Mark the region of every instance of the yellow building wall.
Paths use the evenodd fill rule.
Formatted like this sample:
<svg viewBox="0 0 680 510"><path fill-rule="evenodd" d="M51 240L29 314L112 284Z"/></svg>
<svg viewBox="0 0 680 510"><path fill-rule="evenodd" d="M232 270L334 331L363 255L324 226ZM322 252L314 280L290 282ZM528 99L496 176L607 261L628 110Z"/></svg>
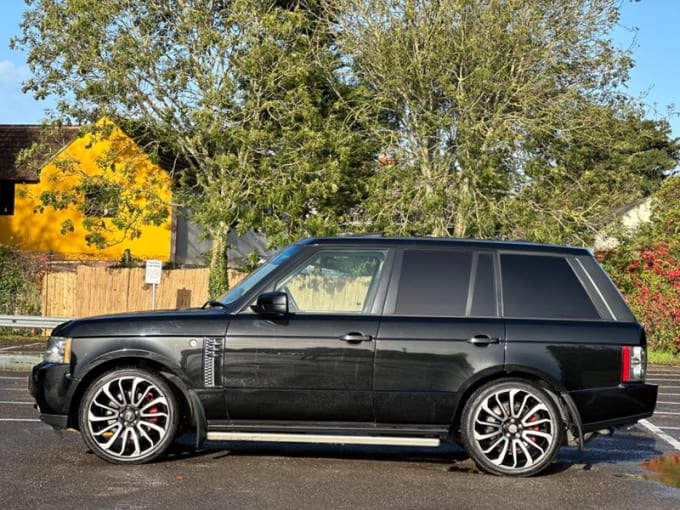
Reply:
<svg viewBox="0 0 680 510"><path fill-rule="evenodd" d="M167 261L171 258L172 226L172 215L168 214L167 220L159 226L137 224L140 231L140 236L131 240L129 234L112 226L110 218L104 219L110 231L106 234L108 246L101 249L95 246L89 246L86 241L87 230L83 223L86 218L81 209L75 204L59 211L50 206L41 208L40 193L52 190L70 190L79 183L82 175L101 175L107 182L120 186L122 199L131 200L142 206L149 200L149 191L165 204L171 204L171 179L165 171L150 161L133 140L117 127L113 126L110 133L94 135L87 134L75 140L54 158L52 162L41 170L39 184L16 184L14 215L0 217L0 243L25 251L46 252L50 251L67 259L120 260L126 250L130 250L132 256L139 259L156 259ZM61 233L62 226L67 219L73 224L73 232ZM69 169L65 170L67 160Z"/></svg>

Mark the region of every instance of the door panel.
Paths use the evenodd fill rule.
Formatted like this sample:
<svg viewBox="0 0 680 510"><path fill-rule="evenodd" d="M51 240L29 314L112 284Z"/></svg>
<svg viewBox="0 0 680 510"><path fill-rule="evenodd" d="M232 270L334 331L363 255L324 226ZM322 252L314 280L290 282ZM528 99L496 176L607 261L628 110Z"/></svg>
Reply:
<svg viewBox="0 0 680 510"><path fill-rule="evenodd" d="M286 320L272 321L257 316L244 314L233 319L228 330L224 361L224 380L229 417L234 420L373 421L372 387L374 346L379 320L365 316L340 316L291 314ZM367 338L359 341L341 339L351 333Z"/></svg>
<svg viewBox="0 0 680 510"><path fill-rule="evenodd" d="M375 400L376 422L384 423L450 424L462 391L476 377L487 370L502 370L504 359L504 322L499 319L479 319L467 318L453 319L429 317L387 317L382 320L376 347L375 380Z"/></svg>

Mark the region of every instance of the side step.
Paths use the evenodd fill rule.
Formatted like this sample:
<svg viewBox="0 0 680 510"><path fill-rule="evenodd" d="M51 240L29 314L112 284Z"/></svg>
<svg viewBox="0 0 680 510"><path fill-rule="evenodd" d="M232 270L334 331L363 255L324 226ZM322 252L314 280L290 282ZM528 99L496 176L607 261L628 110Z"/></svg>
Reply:
<svg viewBox="0 0 680 510"><path fill-rule="evenodd" d="M212 441L241 441L264 442L307 443L370 445L397 446L434 447L440 446L440 438L403 437L391 436L353 436L306 434L264 433L234 432L208 432L206 439Z"/></svg>

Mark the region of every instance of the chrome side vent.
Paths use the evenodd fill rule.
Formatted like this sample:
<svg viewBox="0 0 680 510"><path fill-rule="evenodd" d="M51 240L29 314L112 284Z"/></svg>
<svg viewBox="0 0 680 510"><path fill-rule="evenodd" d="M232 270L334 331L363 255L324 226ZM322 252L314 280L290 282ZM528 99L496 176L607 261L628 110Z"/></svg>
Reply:
<svg viewBox="0 0 680 510"><path fill-rule="evenodd" d="M204 387L208 388L212 388L221 386L221 379L222 359L224 344L224 339L220 337L205 337L203 344L203 352L202 356L203 368L203 377Z"/></svg>

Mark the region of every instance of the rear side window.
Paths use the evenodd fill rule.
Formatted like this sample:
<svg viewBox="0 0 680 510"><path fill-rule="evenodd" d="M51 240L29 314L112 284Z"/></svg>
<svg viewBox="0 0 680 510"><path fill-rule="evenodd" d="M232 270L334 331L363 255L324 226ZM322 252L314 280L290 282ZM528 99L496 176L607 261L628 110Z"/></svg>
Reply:
<svg viewBox="0 0 680 510"><path fill-rule="evenodd" d="M400 315L465 316L469 289L472 263L472 253L460 251L414 250L406 250L403 255L402 267L398 290L395 312Z"/></svg>
<svg viewBox="0 0 680 510"><path fill-rule="evenodd" d="M591 300L567 261L562 257L502 254L501 261L504 313L505 317L520 318L585 319L600 319L599 315Z"/></svg>

